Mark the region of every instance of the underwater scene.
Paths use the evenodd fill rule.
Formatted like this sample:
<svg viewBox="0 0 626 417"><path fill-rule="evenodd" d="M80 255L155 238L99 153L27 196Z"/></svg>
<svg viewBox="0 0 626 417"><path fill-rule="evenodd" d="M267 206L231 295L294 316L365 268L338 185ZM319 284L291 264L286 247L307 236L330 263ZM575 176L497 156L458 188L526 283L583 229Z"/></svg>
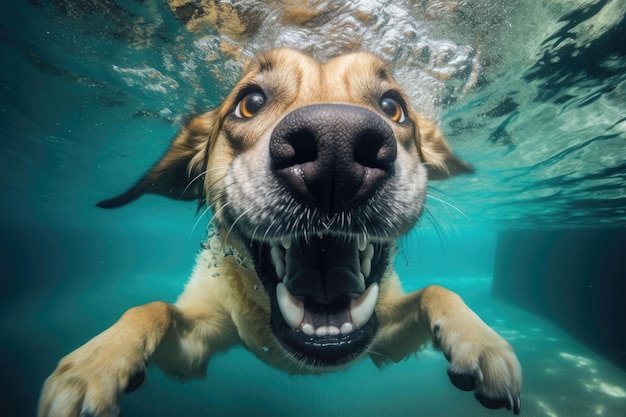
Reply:
<svg viewBox="0 0 626 417"><path fill-rule="evenodd" d="M173 303L185 287L215 214L206 206L147 193L127 206L106 210L95 204L124 192L158 161L190 117L218 108L241 77L250 58L276 47L296 48L323 62L347 52L370 51L390 64L393 77L405 92L413 109L439 125L455 155L472 166L475 172L429 181L424 209L415 227L399 241L394 267L407 293L436 283L459 294L470 308L511 345L522 367L521 417L625 417L626 408L626 3L622 0L356 0L352 1L126 0L22 0L5 2L0 18L0 368L4 381L0 390L0 416L36 416L43 384L62 358L116 322L127 309L157 300ZM208 364L205 377L180 381L150 366L139 389L118 398L124 416L430 416L501 416L513 414L505 408L489 409L450 382L447 357L430 342L417 353L380 369L368 358L339 371L322 375L292 375L265 364L242 346L214 355ZM106 415L77 410L75 416ZM380 213L381 224L392 213Z"/></svg>

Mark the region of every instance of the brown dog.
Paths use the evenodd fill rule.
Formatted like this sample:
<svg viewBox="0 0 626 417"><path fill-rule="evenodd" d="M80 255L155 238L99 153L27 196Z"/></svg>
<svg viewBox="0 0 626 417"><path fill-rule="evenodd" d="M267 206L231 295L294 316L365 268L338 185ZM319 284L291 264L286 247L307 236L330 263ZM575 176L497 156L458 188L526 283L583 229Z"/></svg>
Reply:
<svg viewBox="0 0 626 417"><path fill-rule="evenodd" d="M367 53L344 55L321 64L295 50L281 49L265 53L247 67L244 77L218 109L189 120L162 159L126 193L97 205L108 208L123 205L148 192L179 199L206 202L213 211L213 226L187 286L175 304L155 302L128 310L114 325L62 359L44 386L39 407L39 416L118 416L118 397L142 384L147 365L156 365L167 374L180 378L203 377L211 355L242 344L266 363L292 373L326 373L368 356L378 365L402 360L432 339L451 363L448 372L452 383L462 390L472 390L485 407L520 410L521 368L511 346L484 323L457 295L436 285L405 295L392 266L397 241L414 226L423 209L427 177L436 178L472 171L465 163L452 155L437 126L413 113L405 96L381 60Z"/></svg>

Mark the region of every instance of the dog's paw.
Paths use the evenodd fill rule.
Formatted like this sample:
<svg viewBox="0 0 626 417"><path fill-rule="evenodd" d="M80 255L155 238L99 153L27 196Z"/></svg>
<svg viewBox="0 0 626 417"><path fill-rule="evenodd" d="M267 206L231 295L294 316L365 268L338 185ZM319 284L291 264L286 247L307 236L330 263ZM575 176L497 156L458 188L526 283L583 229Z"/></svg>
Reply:
<svg viewBox="0 0 626 417"><path fill-rule="evenodd" d="M450 324L440 323L435 324L433 328L434 345L442 350L450 365L447 372L452 383L458 388L465 391L474 391L476 399L484 406L491 409L495 409L504 407L515 414L519 414L521 404L520 399L520 393L522 376L521 367L517 358L510 345L494 331L478 319L457 327Z"/></svg>
<svg viewBox="0 0 626 417"><path fill-rule="evenodd" d="M129 349L128 345L115 338L105 332L62 359L55 370L45 382L39 402L39 417L116 417L122 415L118 403L120 394L134 391L141 385L145 377L145 363L141 356L139 349Z"/></svg>

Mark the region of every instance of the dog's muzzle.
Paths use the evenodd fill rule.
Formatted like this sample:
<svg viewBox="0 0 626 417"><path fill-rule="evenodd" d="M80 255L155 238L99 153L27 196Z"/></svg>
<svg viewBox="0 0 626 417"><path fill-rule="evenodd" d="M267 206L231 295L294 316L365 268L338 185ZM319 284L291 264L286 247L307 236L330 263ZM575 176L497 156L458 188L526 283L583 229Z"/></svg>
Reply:
<svg viewBox="0 0 626 417"><path fill-rule="evenodd" d="M357 219L367 205L373 205L377 193L394 173L397 154L396 138L391 128L379 114L362 107L345 104L320 104L299 108L286 115L277 125L270 136L269 151L271 172L282 191L299 211L311 213L309 228L292 230L289 226L289 208L281 206L273 208L281 212L285 221L275 228L272 239L254 243L252 248L259 276L272 300L271 322L274 333L293 358L315 370L346 364L360 356L370 345L377 328L375 310L380 282L388 266L393 240L374 238L367 233L374 222L381 222L378 218ZM359 227L346 227L345 221L358 223Z"/></svg>

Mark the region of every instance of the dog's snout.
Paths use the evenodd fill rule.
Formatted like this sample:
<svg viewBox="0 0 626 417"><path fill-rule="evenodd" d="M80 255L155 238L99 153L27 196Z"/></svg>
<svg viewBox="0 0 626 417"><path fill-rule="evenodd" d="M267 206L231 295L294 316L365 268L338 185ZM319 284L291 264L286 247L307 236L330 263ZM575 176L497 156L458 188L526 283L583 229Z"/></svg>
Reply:
<svg viewBox="0 0 626 417"><path fill-rule="evenodd" d="M350 209L361 204L371 197L387 178L392 175L397 152L395 136L392 129L380 115L365 108L346 104L316 104L296 109L287 115L275 128L270 139L270 158L274 173L285 181L293 196L300 201L329 213L334 213Z"/></svg>

